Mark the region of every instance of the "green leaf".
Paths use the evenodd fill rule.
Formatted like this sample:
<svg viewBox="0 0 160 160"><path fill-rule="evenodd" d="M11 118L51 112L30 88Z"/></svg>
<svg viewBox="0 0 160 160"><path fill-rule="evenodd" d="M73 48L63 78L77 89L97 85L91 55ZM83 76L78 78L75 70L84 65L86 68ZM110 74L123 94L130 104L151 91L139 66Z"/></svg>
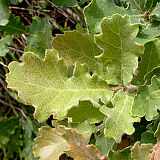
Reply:
<svg viewBox="0 0 160 160"><path fill-rule="evenodd" d="M16 129L18 126L18 119L14 117L9 117L11 118L4 118L0 120L0 145L2 144L6 144L8 143L10 139L10 135L13 135L14 134Z"/></svg>
<svg viewBox="0 0 160 160"><path fill-rule="evenodd" d="M6 33L4 34L10 35L14 34L18 35L22 34L26 32L26 30L25 26L20 23L20 17L13 17L11 14L9 21L9 23L8 24L4 26L0 26L0 31L4 31Z"/></svg>
<svg viewBox="0 0 160 160"><path fill-rule="evenodd" d="M78 107L76 106L71 108L68 112L67 117L72 117L72 121L75 122L79 122L81 123L85 121L86 120L90 120L90 123L97 123L101 121L103 121L104 117L104 116L99 110L99 108L94 107L92 103L89 101L80 101Z"/></svg>
<svg viewBox="0 0 160 160"><path fill-rule="evenodd" d="M54 49L58 50L59 54L65 59L67 66L73 66L77 61L83 64L84 63L88 64L89 68L89 70L93 72L94 70L97 74L101 74L104 78L103 71L103 65L99 60L94 57L102 54L102 52L97 46L93 40L88 34L82 34L76 31L72 31L70 32L65 32L64 35L56 35L56 36L53 40L52 45ZM100 73L101 71L102 73Z"/></svg>
<svg viewBox="0 0 160 160"><path fill-rule="evenodd" d="M119 15L113 15L111 19L107 18L104 18L101 23L102 33L99 35L95 36L96 42L104 51L102 55L98 57L107 67L107 71L108 71L106 78L107 82L111 84L121 84L123 80L125 85L129 83L132 79L134 73L138 66L138 57L142 52L143 54L143 46L136 43L135 44L135 39L138 32L138 26L136 25L130 25L130 21L128 16L122 17Z"/></svg>
<svg viewBox="0 0 160 160"><path fill-rule="evenodd" d="M92 1L84 10L85 19L87 24L90 35L92 36L97 33L100 33L101 31L100 27L100 23L103 17L110 17L114 14L117 14L126 15L124 14L133 15L131 14L135 15L138 14L137 11L133 10L128 10L122 7L118 7L114 2L113 0L92 0ZM136 19L134 15L133 24L134 22L139 22L140 17L137 16Z"/></svg>
<svg viewBox="0 0 160 160"><path fill-rule="evenodd" d="M106 106L102 106L100 109L100 111L104 114L108 116L108 117L106 121L106 127L104 131L105 132L105 136L109 138L114 138L117 143L120 143L122 135L126 133L126 134L131 135L135 130L133 126L134 121L135 122L139 122L141 120L137 117L133 117L131 112L131 108L134 100L133 97L128 96L124 91L118 91L115 95L112 100L111 100L114 106L114 108L107 108Z"/></svg>
<svg viewBox="0 0 160 160"><path fill-rule="evenodd" d="M131 160L130 153L130 147L125 148L124 150L116 151L111 151L109 152L109 156L110 160Z"/></svg>
<svg viewBox="0 0 160 160"><path fill-rule="evenodd" d="M147 0L127 0L127 2L130 2L132 8L136 9L139 13L143 14L146 10L146 5L145 7L146 3ZM153 1L154 0L152 0L152 1Z"/></svg>
<svg viewBox="0 0 160 160"><path fill-rule="evenodd" d="M107 138L103 135L105 134L101 134L97 136L96 139L96 145L99 150L100 150L100 154L101 156L105 155L108 156L109 151L110 151L115 143L115 141L114 140L110 138Z"/></svg>
<svg viewBox="0 0 160 160"><path fill-rule="evenodd" d="M30 35L27 39L27 44L25 50L27 52L32 52L36 54L41 58L44 58L45 54L45 49L51 49L52 33L52 27L48 19L46 18L42 19L35 17L33 20L32 24L28 29L29 33L30 31Z"/></svg>
<svg viewBox="0 0 160 160"><path fill-rule="evenodd" d="M140 86L138 90L137 96L135 98L132 110L133 115L136 116L141 117L145 116L145 118L149 121L153 119L153 117L157 115L157 109L160 109L160 100L159 102L160 94L160 82L155 75L151 80L151 85L147 86L149 85Z"/></svg>
<svg viewBox="0 0 160 160"><path fill-rule="evenodd" d="M157 142L157 140L154 136L154 134L149 131L145 131L147 132L142 133L140 142L141 144L146 143L147 144L148 143L152 143L154 146Z"/></svg>
<svg viewBox="0 0 160 160"><path fill-rule="evenodd" d="M41 122L48 118L51 114L56 113L60 119L66 117L66 111L74 105L78 105L79 100L90 100L95 106L99 106L98 101L100 98L105 104L109 101L112 96L113 92L108 89L109 87L107 83L96 75L91 76L88 73L88 69L86 65L81 65L77 62L74 72L73 77L69 78L67 76L67 70L63 58L59 59L58 54L56 50L46 50L46 56L44 60L39 59L37 56L32 53L27 53L23 55L22 59L22 63L12 62L9 66L10 72L7 76L7 82L9 83L8 87L18 91L20 96L26 104L32 105L36 108L34 116Z"/></svg>
<svg viewBox="0 0 160 160"><path fill-rule="evenodd" d="M106 158L100 158L100 154L98 149L93 145L87 145L86 141L85 140L82 135L77 132L76 131L72 129L68 129L63 126L60 126L59 129L59 133L63 135L61 136L66 140L69 147L69 149L65 151L68 155L72 157L76 160L106 160Z"/></svg>
<svg viewBox="0 0 160 160"><path fill-rule="evenodd" d="M61 6L72 7L76 7L78 4L77 0L52 0L53 3L57 6Z"/></svg>
<svg viewBox="0 0 160 160"><path fill-rule="evenodd" d="M147 75L148 74L153 70L159 66L160 64L160 41L157 39L150 41L145 44L144 47L145 47L144 54L141 55L141 60L138 66L138 74L136 75L136 79L143 84L145 81L145 79Z"/></svg>
<svg viewBox="0 0 160 160"><path fill-rule="evenodd" d="M76 123L71 123L69 126L69 127L74 129L80 133L83 134L84 138L86 139L87 143L89 143L91 136L92 133L95 132L95 125L91 124L88 123L90 122L85 121L82 123L76 124L78 123L74 124Z"/></svg>
<svg viewBox="0 0 160 160"><path fill-rule="evenodd" d="M141 144L140 146L140 142L136 142L132 148L131 149L131 156L133 159L134 160L150 160L151 156L151 153L150 155L151 152L152 147L153 148L152 144Z"/></svg>
<svg viewBox="0 0 160 160"><path fill-rule="evenodd" d="M105 160L104 158L102 159L100 157L98 149L95 146L91 145L87 145L87 144L83 136L79 133L73 129L67 128L63 127L65 126L60 126L56 129L57 128L42 127L40 130L41 136L35 139L36 143L37 143L36 146L33 147L33 151L36 157L40 157L40 160L51 160L49 159L59 160L59 156L65 151L68 155L72 157L76 160Z"/></svg>
<svg viewBox="0 0 160 160"><path fill-rule="evenodd" d="M14 134L10 136L10 139L7 145L5 145L5 147L7 151L7 153L5 157L7 159L13 158L16 156L14 155L15 153L20 154L20 147L24 146L23 145L23 143L21 131L20 127L18 125L18 128L16 129Z"/></svg>
<svg viewBox="0 0 160 160"><path fill-rule="evenodd" d="M146 11L149 10L147 11L152 11L154 8L154 6L155 8L158 2L158 0L146 0L146 2L145 6L146 10L145 11Z"/></svg>
<svg viewBox="0 0 160 160"><path fill-rule="evenodd" d="M160 140L160 124L159 122L157 129L154 134L155 137Z"/></svg>
<svg viewBox="0 0 160 160"><path fill-rule="evenodd" d="M23 148L22 155L25 159L26 160L35 160L35 159L32 152L32 148L34 144L33 137L32 139L33 125L31 120L28 116L25 122L24 120L23 127L22 125L24 132L23 137L24 135L23 140L24 144Z"/></svg>
<svg viewBox="0 0 160 160"><path fill-rule="evenodd" d="M8 48L9 45L12 45L13 41L13 40L12 36L7 36L1 39L0 40L0 56L5 56L10 50Z"/></svg>
<svg viewBox="0 0 160 160"><path fill-rule="evenodd" d="M8 0L0 0L0 25L4 26L10 21L8 21L10 14L9 13Z"/></svg>
<svg viewBox="0 0 160 160"><path fill-rule="evenodd" d="M47 127L43 127L39 129L41 136L36 138L35 140L36 144L33 148L33 152L35 157L40 157L40 160L49 160L51 159L55 160L59 160L59 156L64 153L65 148L67 148L67 143L63 137L59 134L58 133L56 129L54 129Z"/></svg>
<svg viewBox="0 0 160 160"><path fill-rule="evenodd" d="M160 22L158 21L154 21L151 23L146 23L146 25L144 29L144 25L138 34L136 38L136 42L140 43L141 44L145 44L147 41L154 40L154 39L159 37L160 35L160 28L159 30Z"/></svg>

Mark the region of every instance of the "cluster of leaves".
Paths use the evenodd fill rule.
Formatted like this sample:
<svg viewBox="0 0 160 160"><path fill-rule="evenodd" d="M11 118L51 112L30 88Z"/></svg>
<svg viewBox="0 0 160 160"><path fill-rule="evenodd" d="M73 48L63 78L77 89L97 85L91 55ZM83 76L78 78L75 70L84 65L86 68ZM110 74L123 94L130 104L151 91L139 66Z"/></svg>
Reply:
<svg viewBox="0 0 160 160"><path fill-rule="evenodd" d="M39 131L41 135L35 139L37 144L32 148L35 156L43 160L58 159L64 153L77 160L116 160L120 159L131 160L158 160L160 156L160 140L160 119L159 115L160 103L160 80L159 76L160 56L160 42L159 38L160 34L159 29L160 22L159 15L160 13L159 0L126 0L115 2L112 0L92 0L90 4L84 8L84 14L88 32L84 33L77 31L67 31L63 34L56 35L53 39L51 48L50 42L52 38L50 33L47 31L51 29L49 22L45 19L40 24L38 18L34 19L32 25L27 28L28 32L31 34L27 41L26 51L33 51L22 54L21 62L12 62L9 66L10 73L7 74L8 87L17 91L19 96L25 104L35 106L35 111L34 116L39 122L43 122L53 114L54 120L51 122L54 128L46 127L42 127ZM52 1L57 5L62 5L77 6L77 1ZM37 31L37 26L41 28L41 31ZM128 135L128 143L126 140Z"/></svg>
<svg viewBox="0 0 160 160"><path fill-rule="evenodd" d="M12 61L18 61L19 58L24 51L28 51L33 52L39 56L40 58L44 58L45 50L46 48L51 49L53 23L55 23L60 32L63 32L64 29L53 19L42 10L47 8L45 7L50 7L49 2L43 1L39 2L39 1L30 2L21 0L2 0L0 3L0 66L1 64L0 71L0 122L0 159L18 159L33 160L38 158L34 158L32 151L32 146L36 143L32 140L39 135L38 128L43 124L39 124L32 118L33 111L30 107L24 106L23 101L19 99L16 92L6 88L7 84L5 81L5 75L8 71L7 65ZM81 1L75 5L86 3ZM35 6L31 6L33 2L36 6L37 4L38 10ZM68 1L68 5L71 6ZM43 125L47 125L44 122Z"/></svg>

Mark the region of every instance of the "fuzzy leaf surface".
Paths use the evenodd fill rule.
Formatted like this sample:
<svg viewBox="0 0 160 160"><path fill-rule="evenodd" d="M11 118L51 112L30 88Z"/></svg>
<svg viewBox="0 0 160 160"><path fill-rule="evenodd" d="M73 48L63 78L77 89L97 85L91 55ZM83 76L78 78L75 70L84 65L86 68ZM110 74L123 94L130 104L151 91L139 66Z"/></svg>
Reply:
<svg viewBox="0 0 160 160"><path fill-rule="evenodd" d="M133 102L134 98L127 95L127 94L122 91L118 91L115 95L113 99L111 100L114 106L114 108L107 108L106 106L102 106L100 109L100 111L104 114L108 116L107 121L106 119L105 135L106 137L115 139L115 140L118 144L121 140L122 135L126 133L126 134L131 135L134 131L133 123L135 122L139 122L140 119L132 116L131 109Z"/></svg>
<svg viewBox="0 0 160 160"><path fill-rule="evenodd" d="M12 44L13 40L12 41L12 36L7 36L1 39L0 40L0 56L5 56L10 50L9 51L8 46Z"/></svg>
<svg viewBox="0 0 160 160"><path fill-rule="evenodd" d="M101 23L102 33L99 35L95 35L96 42L100 48L102 48L104 51L102 55L98 57L106 66L107 64L107 70L108 72L106 78L107 82L111 84L119 84L123 81L125 85L131 81L134 73L138 66L138 57L142 52L143 54L143 46L136 43L135 44L135 39L138 32L138 26L136 25L130 25L130 21L128 16L122 17L119 15L113 15L111 19L109 18L104 18Z"/></svg>
<svg viewBox="0 0 160 160"><path fill-rule="evenodd" d="M101 134L97 136L96 141L96 145L97 147L100 151L101 156L104 155L108 156L108 153L112 148L115 143L115 141L113 139L105 137L105 135L103 134Z"/></svg>
<svg viewBox="0 0 160 160"><path fill-rule="evenodd" d="M68 112L67 117L72 117L73 122L77 122L81 123L85 121L86 120L90 120L90 123L97 123L101 121L103 121L104 117L104 116L99 110L99 108L94 107L92 103L89 101L80 101L79 105L71 108Z"/></svg>
<svg viewBox="0 0 160 160"><path fill-rule="evenodd" d="M105 158L101 158L98 150L95 146L87 144L83 136L75 130L73 129L67 128L63 126L59 126L56 130L56 128L42 127L40 130L41 136L35 139L35 140L37 144L33 147L33 151L36 157L40 157L40 160L48 160L53 159L58 160L60 155L65 152L66 153L70 156L74 158L76 160L106 160Z"/></svg>
<svg viewBox="0 0 160 160"><path fill-rule="evenodd" d="M86 139L87 143L89 143L91 136L92 133L95 132L96 128L95 130L95 125L93 124L91 124L87 121L85 121L81 123L73 123L68 126L69 128L73 128L74 129L80 133L83 134L84 138Z"/></svg>
<svg viewBox="0 0 160 160"><path fill-rule="evenodd" d="M68 109L74 105L78 105L79 100L90 100L95 106L99 106L98 101L100 98L105 104L109 101L113 93L113 92L108 89L109 87L106 81L103 80L96 75L91 76L88 73L88 68L86 65L82 65L78 63L76 65L73 76L70 78L67 77L67 68L63 59L59 59L58 52L55 50L47 50L46 55L44 61L32 53L27 53L23 55L22 59L22 63L14 62L9 65L10 72L7 76L7 82L9 83L8 87L13 89L19 92L20 98L27 104L33 105L36 108L35 113L35 117L41 122L48 118L51 114L55 113L60 118L64 118Z"/></svg>
<svg viewBox="0 0 160 160"><path fill-rule="evenodd" d="M59 132L62 136L67 142L68 148L69 149L65 151L68 155L74 158L74 160L107 160L107 158L102 158L100 157L100 153L96 146L92 145L88 145L85 140L83 136L76 131L72 129L68 129L63 126L60 126L59 128Z"/></svg>
<svg viewBox="0 0 160 160"><path fill-rule="evenodd" d="M136 38L136 42L141 43L139 44L144 44L148 41L153 40L156 38L158 38L160 34L159 29L160 21L154 21L151 23L147 23L145 28L142 29L138 34Z"/></svg>
<svg viewBox="0 0 160 160"><path fill-rule="evenodd" d="M152 144L141 144L140 146L140 142L136 142L132 148L131 149L131 156L133 159L134 160L150 160L151 156L151 153L150 155L151 152L152 147L153 148Z"/></svg>
<svg viewBox="0 0 160 160"><path fill-rule="evenodd" d="M58 133L56 129L53 129L49 127L43 127L39 129L41 136L36 138L35 140L36 144L33 148L33 152L35 157L40 157L40 160L49 160L53 159L55 160L59 160L59 156L64 153L65 148L67 147L67 144L64 138L60 135Z"/></svg>
<svg viewBox="0 0 160 160"><path fill-rule="evenodd" d="M56 36L53 40L52 45L54 49L58 50L59 54L64 58L67 64L67 66L73 66L77 61L83 64L84 63L88 64L89 68L89 70L93 72L96 71L97 74L100 74L101 71L103 75L103 65L101 61L94 57L97 56L98 56L102 54L102 50L99 49L92 38L87 34L82 34L76 31L68 31L70 32L66 32L62 35L56 35Z"/></svg>
<svg viewBox="0 0 160 160"><path fill-rule="evenodd" d="M134 116L138 116L141 117L145 116L145 118L149 121L153 119L153 117L157 115L157 109L160 109L160 82L155 75L151 80L151 85L148 85L140 86L138 90L137 96L135 98L134 103L132 108L132 112Z"/></svg>
<svg viewBox="0 0 160 160"><path fill-rule="evenodd" d="M114 14L118 14L125 15L125 14L132 15L132 14L134 15L138 14L136 10L128 10L122 7L118 7L114 2L113 0L92 0L91 2L84 10L85 19L87 24L90 35L93 36L93 35L101 32L100 23L103 17L110 17ZM133 23L138 22L140 18L139 17L132 19Z"/></svg>
<svg viewBox="0 0 160 160"><path fill-rule="evenodd" d="M148 42L143 46L145 47L144 54L141 55L141 60L138 66L138 74L136 75L136 79L143 84L145 81L145 79L146 75L150 73L153 69L158 67L159 65L160 67L160 42L157 38L156 40L153 40Z"/></svg>
<svg viewBox="0 0 160 160"><path fill-rule="evenodd" d="M10 21L8 21L10 14L9 13L8 0L0 0L0 25L4 26Z"/></svg>

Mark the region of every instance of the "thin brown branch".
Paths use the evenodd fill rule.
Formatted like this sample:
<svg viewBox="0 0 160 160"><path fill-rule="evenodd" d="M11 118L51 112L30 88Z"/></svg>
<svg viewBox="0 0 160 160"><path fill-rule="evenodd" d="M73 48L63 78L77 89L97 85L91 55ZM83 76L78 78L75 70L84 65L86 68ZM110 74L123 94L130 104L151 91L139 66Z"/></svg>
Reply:
<svg viewBox="0 0 160 160"><path fill-rule="evenodd" d="M13 47L9 46L8 49L12 50L17 52L24 53L24 51L17 49Z"/></svg>

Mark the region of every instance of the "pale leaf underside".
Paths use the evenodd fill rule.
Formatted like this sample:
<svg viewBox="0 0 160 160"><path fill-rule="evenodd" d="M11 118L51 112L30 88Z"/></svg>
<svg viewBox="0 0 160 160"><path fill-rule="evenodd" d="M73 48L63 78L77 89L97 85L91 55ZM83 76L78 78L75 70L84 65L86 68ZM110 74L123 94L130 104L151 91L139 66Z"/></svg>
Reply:
<svg viewBox="0 0 160 160"><path fill-rule="evenodd" d="M159 113L157 113L157 109L160 109L160 83L158 79L157 79L155 75L151 80L151 85L147 86L149 85L140 86L138 90L137 96L135 98L134 103L132 108L132 112L134 116L138 116L141 117L145 116L148 121L152 120L154 116L155 116Z"/></svg>
<svg viewBox="0 0 160 160"><path fill-rule="evenodd" d="M70 78L67 77L67 66L66 68L63 58L59 59L58 56L57 51L53 50L47 50L45 59L43 60L39 59L37 56L32 53L27 53L23 55L22 59L22 63L12 62L9 66L10 72L7 76L8 87L17 90L21 99L27 104L33 105L36 108L35 113L35 117L41 122L48 118L52 113L56 113L59 118L64 118L68 109L74 105L78 105L79 100L90 100L94 105L99 106L98 101L100 98L105 104L109 101L113 93L113 92L108 89L109 88L107 83L96 75L90 76L87 66L77 63L74 71L74 75Z"/></svg>
<svg viewBox="0 0 160 160"><path fill-rule="evenodd" d="M104 64L107 68L107 74L106 79L108 83L113 84L121 84L123 80L125 85L129 83L132 79L134 73L138 66L138 57L142 52L143 54L143 46L139 44L135 43L135 39L138 32L138 26L136 25L130 25L130 21L128 16L122 17L119 15L115 15L111 17L113 18L104 18L101 23L102 33L99 35L95 36L95 39L98 46L104 50L103 54L98 57Z"/></svg>
<svg viewBox="0 0 160 160"><path fill-rule="evenodd" d="M133 97L128 96L124 91L118 91L115 95L112 100L111 100L114 106L114 108L109 108L105 106L100 107L100 111L104 114L108 116L107 121L106 119L105 136L109 138L114 138L117 143L120 143L122 135L126 133L126 134L131 135L135 130L133 126L134 121L135 122L139 122L141 120L137 117L133 117L131 112L133 101Z"/></svg>

